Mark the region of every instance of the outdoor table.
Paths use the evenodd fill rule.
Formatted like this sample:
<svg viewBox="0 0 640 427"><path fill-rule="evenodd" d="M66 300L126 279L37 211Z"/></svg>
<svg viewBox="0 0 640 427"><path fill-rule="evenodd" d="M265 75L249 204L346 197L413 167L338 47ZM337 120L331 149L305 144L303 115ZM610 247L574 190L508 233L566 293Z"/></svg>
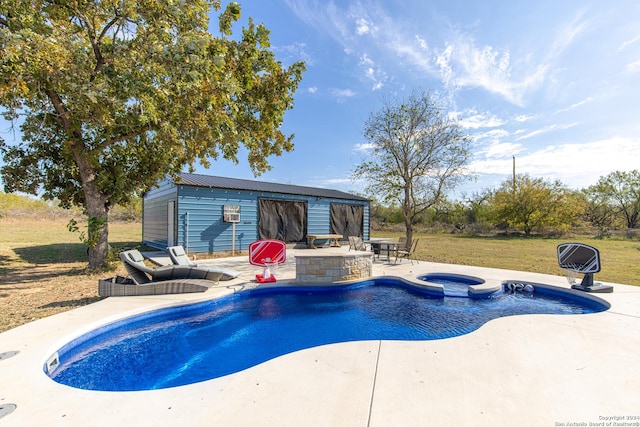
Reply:
<svg viewBox="0 0 640 427"><path fill-rule="evenodd" d="M368 242L371 246L373 251L379 258L381 254L386 254L387 261L390 261L391 254L395 254L398 248L399 242L391 239L379 238L371 238Z"/></svg>

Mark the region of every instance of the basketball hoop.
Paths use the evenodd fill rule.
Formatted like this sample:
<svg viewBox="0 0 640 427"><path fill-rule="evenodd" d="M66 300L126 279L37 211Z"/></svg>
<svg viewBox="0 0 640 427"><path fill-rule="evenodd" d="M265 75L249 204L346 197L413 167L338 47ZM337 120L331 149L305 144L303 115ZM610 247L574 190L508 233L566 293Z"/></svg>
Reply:
<svg viewBox="0 0 640 427"><path fill-rule="evenodd" d="M269 283L276 282L276 279L271 270L275 268L286 261L286 243L282 241L271 239L266 239L253 242L249 245L249 260L252 265L263 267L263 274L256 274L256 280L260 283Z"/></svg>
<svg viewBox="0 0 640 427"><path fill-rule="evenodd" d="M599 251L595 248L581 243L566 243L558 245L557 250L559 267L564 270L567 280L573 289L588 292L613 292L613 286L600 283L594 283L594 274L599 272L601 268ZM584 274L582 280L579 284L575 283L577 274Z"/></svg>

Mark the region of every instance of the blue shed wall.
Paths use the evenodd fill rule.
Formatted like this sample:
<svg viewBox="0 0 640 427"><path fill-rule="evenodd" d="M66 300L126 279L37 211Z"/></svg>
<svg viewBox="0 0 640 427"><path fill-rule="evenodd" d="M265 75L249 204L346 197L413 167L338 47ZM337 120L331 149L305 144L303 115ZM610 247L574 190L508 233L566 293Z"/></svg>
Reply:
<svg viewBox="0 0 640 427"><path fill-rule="evenodd" d="M263 198L282 200L307 201L307 233L312 234L326 234L331 232L330 211L331 203L359 204L364 206L364 219L363 224L365 241L369 239L369 203L361 201L329 198L319 198L309 196L201 187L162 185L156 190L151 191L145 196L143 218L143 243L161 249L167 247L167 204L172 200L176 200L175 229L176 244L184 246L185 250L190 253L228 251L232 250L233 231L232 224L223 221L224 205L240 205L240 222L236 223L235 238L235 250L247 250L249 244L258 239L258 199Z"/></svg>
<svg viewBox="0 0 640 427"><path fill-rule="evenodd" d="M227 251L232 249L233 232L233 224L223 221L223 215L224 205L240 205L240 222L236 223L235 237L236 235L235 250L246 250L249 243L256 240L257 226L257 198L250 193L231 190L215 189L195 187L179 187L177 218L177 234L178 244L184 246L187 252L204 252Z"/></svg>

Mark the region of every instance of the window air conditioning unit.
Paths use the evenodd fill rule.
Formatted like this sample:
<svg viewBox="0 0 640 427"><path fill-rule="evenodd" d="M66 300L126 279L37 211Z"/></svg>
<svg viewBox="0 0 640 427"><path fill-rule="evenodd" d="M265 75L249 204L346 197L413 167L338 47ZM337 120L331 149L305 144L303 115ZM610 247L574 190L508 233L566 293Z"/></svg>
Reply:
<svg viewBox="0 0 640 427"><path fill-rule="evenodd" d="M240 221L240 206L238 205L225 205L224 208L223 217L223 221L225 222L236 223Z"/></svg>
<svg viewBox="0 0 640 427"><path fill-rule="evenodd" d="M239 222L240 220L240 214L238 213L225 213L224 216L224 222Z"/></svg>

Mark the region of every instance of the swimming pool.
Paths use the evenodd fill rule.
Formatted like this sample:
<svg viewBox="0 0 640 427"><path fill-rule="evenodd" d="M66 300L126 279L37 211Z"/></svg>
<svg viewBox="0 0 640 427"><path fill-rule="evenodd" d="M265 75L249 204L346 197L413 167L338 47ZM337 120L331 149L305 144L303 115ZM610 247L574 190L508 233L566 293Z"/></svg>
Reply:
<svg viewBox="0 0 640 427"><path fill-rule="evenodd" d="M457 298L442 298L398 279L379 278L348 286L267 288L242 292L211 301L158 310L112 323L80 337L59 349L44 368L51 378L59 383L82 389L110 391L152 390L184 385L232 374L288 353L320 345L360 340L425 340L444 339L472 332L490 320L500 317L522 314L586 314L607 310L609 304L597 298L538 284L534 294L504 293L483 299Z"/></svg>

